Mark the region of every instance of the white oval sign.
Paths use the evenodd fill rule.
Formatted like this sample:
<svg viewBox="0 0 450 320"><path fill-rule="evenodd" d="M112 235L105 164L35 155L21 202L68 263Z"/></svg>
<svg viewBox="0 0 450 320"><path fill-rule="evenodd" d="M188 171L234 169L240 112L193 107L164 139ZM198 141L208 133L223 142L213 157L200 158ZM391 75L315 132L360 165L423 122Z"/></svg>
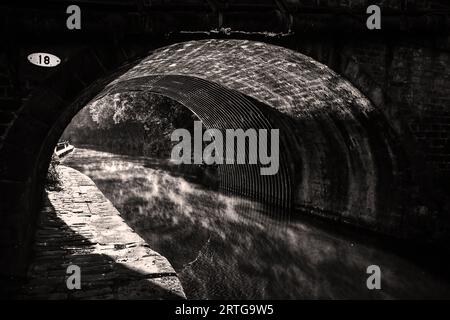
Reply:
<svg viewBox="0 0 450 320"><path fill-rule="evenodd" d="M33 53L27 56L30 63L40 66L45 67L52 67L56 66L61 62L60 58L52 54L46 53Z"/></svg>

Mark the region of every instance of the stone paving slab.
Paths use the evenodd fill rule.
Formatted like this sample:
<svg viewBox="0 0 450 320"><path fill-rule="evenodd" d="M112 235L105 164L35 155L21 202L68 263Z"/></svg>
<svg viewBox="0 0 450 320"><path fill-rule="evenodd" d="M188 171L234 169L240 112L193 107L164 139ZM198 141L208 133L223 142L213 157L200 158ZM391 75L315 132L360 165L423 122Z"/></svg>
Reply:
<svg viewBox="0 0 450 320"><path fill-rule="evenodd" d="M145 241L129 227L112 204L102 193L91 179L72 168L60 166L59 171L62 182L62 191L48 191L40 217L34 247L34 257L29 270L29 280L22 288L18 298L29 299L184 299L185 295L180 282L173 268L166 258L151 249ZM67 266L75 264L81 268L81 290L69 290L66 285L67 275Z"/></svg>

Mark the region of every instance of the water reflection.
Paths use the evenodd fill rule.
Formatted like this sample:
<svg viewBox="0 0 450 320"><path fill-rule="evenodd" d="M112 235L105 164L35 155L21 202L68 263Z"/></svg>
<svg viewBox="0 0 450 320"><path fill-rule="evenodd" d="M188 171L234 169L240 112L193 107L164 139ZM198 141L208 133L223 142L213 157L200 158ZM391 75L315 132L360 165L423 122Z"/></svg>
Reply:
<svg viewBox="0 0 450 320"><path fill-rule="evenodd" d="M415 298L450 297L448 284L398 256L325 230L315 225L302 221L282 223L258 212L265 209L250 201L224 195L214 190L210 190L188 178L174 175L167 170L167 163L153 159L125 156L85 149L77 150L62 162L90 176L121 213L129 224L149 243L152 248L168 258L178 273L188 298L279 299L324 298L342 299L351 298ZM372 264L379 265L382 270L382 291L369 291L366 286L366 267Z"/></svg>

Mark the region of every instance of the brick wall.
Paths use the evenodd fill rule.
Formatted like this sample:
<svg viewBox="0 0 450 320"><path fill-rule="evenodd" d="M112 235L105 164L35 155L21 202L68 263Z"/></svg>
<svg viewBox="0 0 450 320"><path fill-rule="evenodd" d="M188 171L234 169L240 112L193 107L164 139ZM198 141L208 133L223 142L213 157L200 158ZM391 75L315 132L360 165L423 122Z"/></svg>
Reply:
<svg viewBox="0 0 450 320"><path fill-rule="evenodd" d="M449 114L450 96L450 56L446 47L446 39L441 39L440 47L433 43L413 44L401 41L395 42L363 42L357 45L350 43L345 47L345 54L355 59L360 66L383 91L385 99L383 110L399 133L407 137L412 136L415 143L410 140L412 148L416 148L415 157L424 161L427 168L433 174L435 187L443 186L448 187L447 181L450 177L449 165L450 155L450 118Z"/></svg>
<svg viewBox="0 0 450 320"><path fill-rule="evenodd" d="M0 112L0 147L10 125L14 119L15 115L14 111L18 108L19 103L17 103L15 96L15 90L13 81L14 77L11 73L11 68L8 68L9 64L6 53L0 53L0 103L1 107Z"/></svg>

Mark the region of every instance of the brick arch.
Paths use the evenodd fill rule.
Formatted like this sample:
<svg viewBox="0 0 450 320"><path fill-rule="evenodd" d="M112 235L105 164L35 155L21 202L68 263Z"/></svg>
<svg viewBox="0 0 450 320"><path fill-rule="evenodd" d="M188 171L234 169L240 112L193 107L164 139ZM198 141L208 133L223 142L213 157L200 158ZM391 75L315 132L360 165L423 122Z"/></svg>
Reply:
<svg viewBox="0 0 450 320"><path fill-rule="evenodd" d="M107 86L106 90L112 91L127 87L127 83L148 77L171 75L188 75L216 83L250 97L271 108L272 116L282 128L288 137L291 153L289 161L290 173L294 178L292 194L293 205L305 212L317 214L387 232L398 231L403 217L396 211L400 196L395 190L401 182L398 170L401 151L398 147L395 135L381 112L358 90L348 81L322 64L303 54L284 48L264 43L245 40L203 40L180 43L158 49L120 77ZM145 81L137 86L145 90Z"/></svg>
<svg viewBox="0 0 450 320"><path fill-rule="evenodd" d="M284 178L272 181L254 180L254 187L238 189L245 195L263 198L275 194L275 201L287 201L288 205L307 212L391 233L402 229L402 216L397 210L399 198L395 190L400 182L397 173L398 162L397 154L388 125L381 113L356 89L345 79L311 58L291 50L263 43L243 40L203 40L180 43L155 50L141 61L131 63L129 55L118 53L110 55L107 50L87 50L70 60L39 89L30 98L23 106L9 129L0 151L0 173L6 200L0 201L2 208L2 239L6 254L17 259L17 263L8 262L1 266L2 270L13 267L8 273L24 272L18 265L25 266L28 244L31 238L34 219L33 215L42 191L42 182L54 144L73 116L95 96L126 90L147 90L166 95L193 109L211 105L218 112L231 100L237 109L230 114L224 114L209 125L236 126L242 116L247 126L279 127L283 133L284 152L282 161ZM236 189L238 179L227 184ZM203 121L207 122L210 111L204 113ZM256 117L264 120L258 125L255 121ZM117 70L117 66L127 62L123 68ZM202 105L194 99L205 101ZM237 120L233 124L231 115Z"/></svg>

